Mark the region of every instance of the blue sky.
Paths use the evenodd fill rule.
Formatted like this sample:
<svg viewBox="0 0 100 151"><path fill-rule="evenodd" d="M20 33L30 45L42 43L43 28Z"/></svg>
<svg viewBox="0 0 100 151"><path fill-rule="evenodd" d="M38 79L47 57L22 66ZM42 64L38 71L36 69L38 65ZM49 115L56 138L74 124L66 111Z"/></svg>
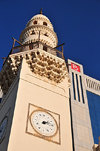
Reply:
<svg viewBox="0 0 100 151"><path fill-rule="evenodd" d="M26 24L30 19L33 16L39 13L41 7L42 9L43 7L43 14L47 16L49 18L53 25L58 37L59 43L60 44L64 42L65 42L64 51L65 58L68 59L68 58L81 64L84 66L84 73L97 79L100 80L100 0L28 0L0 0L0 70L2 66L2 57L6 57L11 49L12 45L13 42L12 37L19 39L20 34L23 29L24 29Z"/></svg>

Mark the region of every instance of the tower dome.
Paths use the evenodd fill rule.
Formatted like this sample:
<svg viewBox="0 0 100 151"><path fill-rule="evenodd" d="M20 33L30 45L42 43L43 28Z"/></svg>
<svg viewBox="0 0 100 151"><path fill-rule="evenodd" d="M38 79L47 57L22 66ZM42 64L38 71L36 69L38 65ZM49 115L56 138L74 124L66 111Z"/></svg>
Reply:
<svg viewBox="0 0 100 151"><path fill-rule="evenodd" d="M26 44L24 43L29 43L39 41L53 48L54 47L56 47L58 42L57 36L55 32L54 31L53 26L50 21L46 16L41 14L36 14L38 15L33 16L29 21L26 26L26 27L22 32L20 36L20 39L21 43Z"/></svg>

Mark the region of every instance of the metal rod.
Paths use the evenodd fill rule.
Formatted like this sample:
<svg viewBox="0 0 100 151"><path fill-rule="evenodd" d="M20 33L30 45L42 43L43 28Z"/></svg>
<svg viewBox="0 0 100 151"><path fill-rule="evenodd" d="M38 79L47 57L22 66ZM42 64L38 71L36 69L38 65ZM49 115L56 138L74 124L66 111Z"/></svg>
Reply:
<svg viewBox="0 0 100 151"><path fill-rule="evenodd" d="M13 44L12 49L15 45L15 39L13 39L14 41L13 40Z"/></svg>
<svg viewBox="0 0 100 151"><path fill-rule="evenodd" d="M53 48L54 49L64 45L66 44L64 43L61 44Z"/></svg>
<svg viewBox="0 0 100 151"><path fill-rule="evenodd" d="M12 47L13 50L16 49L27 46L29 46L29 44L22 44L24 45L14 47L13 49ZM36 44L38 42L36 41L37 42L33 42L30 44Z"/></svg>
<svg viewBox="0 0 100 151"><path fill-rule="evenodd" d="M41 8L40 13L41 15L43 12L43 8Z"/></svg>
<svg viewBox="0 0 100 151"><path fill-rule="evenodd" d="M12 38L13 40L21 45L24 45L22 43L17 40L13 37Z"/></svg>

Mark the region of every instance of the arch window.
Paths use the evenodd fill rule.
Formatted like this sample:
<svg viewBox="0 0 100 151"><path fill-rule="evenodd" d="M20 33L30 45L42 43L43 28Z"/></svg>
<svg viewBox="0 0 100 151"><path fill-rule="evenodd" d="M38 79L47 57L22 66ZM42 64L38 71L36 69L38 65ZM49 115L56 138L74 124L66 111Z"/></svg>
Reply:
<svg viewBox="0 0 100 151"><path fill-rule="evenodd" d="M35 24L37 24L37 21L32 22Z"/></svg>
<svg viewBox="0 0 100 151"><path fill-rule="evenodd" d="M47 33L43 34L48 37Z"/></svg>
<svg viewBox="0 0 100 151"><path fill-rule="evenodd" d="M31 33L31 35L34 35L35 34L34 29Z"/></svg>
<svg viewBox="0 0 100 151"><path fill-rule="evenodd" d="M31 42L29 45L29 49L32 50L33 48L33 44Z"/></svg>
<svg viewBox="0 0 100 151"><path fill-rule="evenodd" d="M43 25L47 26L47 23L45 22L43 22Z"/></svg>
<svg viewBox="0 0 100 151"><path fill-rule="evenodd" d="M45 46L43 46L43 50L47 51L47 47Z"/></svg>

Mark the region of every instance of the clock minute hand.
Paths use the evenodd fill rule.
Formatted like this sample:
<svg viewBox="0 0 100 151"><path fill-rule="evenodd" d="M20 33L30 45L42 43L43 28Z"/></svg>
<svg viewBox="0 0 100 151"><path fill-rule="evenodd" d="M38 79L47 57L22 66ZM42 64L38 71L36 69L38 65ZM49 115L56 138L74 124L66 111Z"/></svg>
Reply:
<svg viewBox="0 0 100 151"><path fill-rule="evenodd" d="M48 125L53 126L50 122L47 122Z"/></svg>
<svg viewBox="0 0 100 151"><path fill-rule="evenodd" d="M49 122L43 121L42 124L47 124Z"/></svg>

